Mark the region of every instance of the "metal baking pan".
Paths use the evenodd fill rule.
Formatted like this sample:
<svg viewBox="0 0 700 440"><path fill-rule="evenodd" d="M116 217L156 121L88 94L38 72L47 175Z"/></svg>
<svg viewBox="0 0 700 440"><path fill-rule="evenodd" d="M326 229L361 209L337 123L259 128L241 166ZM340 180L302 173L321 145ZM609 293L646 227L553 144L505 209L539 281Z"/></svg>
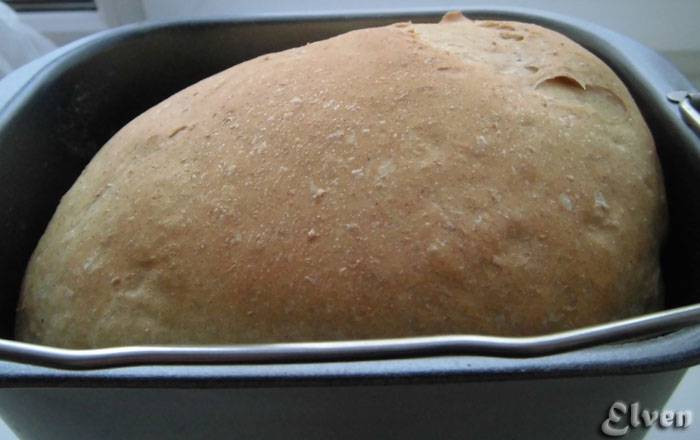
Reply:
<svg viewBox="0 0 700 440"><path fill-rule="evenodd" d="M262 16L133 25L105 32L75 45L47 62L0 111L0 413L21 438L216 438L220 437L341 438L374 437L385 438L450 437L501 438L594 438L602 435L599 428L613 401L642 402L644 407L660 409L688 367L700 363L700 288L700 199L692 194L700 179L700 139L689 125L694 117L691 97L671 91L695 92L693 86L668 62L641 44L596 25L554 14L514 8L464 8L468 17L533 22L562 32L597 54L619 74L632 93L654 135L664 171L670 212L670 233L661 256L668 308L660 313L590 328L532 338L503 338L463 335L373 341L202 347L125 347L97 350L63 350L12 341L14 311L26 263L59 201L97 150L124 124L154 104L198 80L257 55L293 47L355 29L401 21L436 22L445 11L421 10L344 15ZM625 438L640 438L646 431L633 428Z"/></svg>

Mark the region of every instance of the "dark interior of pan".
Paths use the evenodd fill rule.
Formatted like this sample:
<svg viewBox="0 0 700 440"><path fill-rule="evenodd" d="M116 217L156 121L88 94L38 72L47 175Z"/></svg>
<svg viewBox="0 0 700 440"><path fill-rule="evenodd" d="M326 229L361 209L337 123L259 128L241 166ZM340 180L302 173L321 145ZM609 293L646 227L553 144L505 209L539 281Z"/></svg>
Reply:
<svg viewBox="0 0 700 440"><path fill-rule="evenodd" d="M100 147L119 129L140 113L182 88L235 64L262 54L286 49L362 27L377 26L399 21L432 22L439 20L441 13L416 12L408 14L381 14L346 16L289 17L215 20L137 25L109 32L67 53L43 68L0 113L0 296L0 338L12 339L14 313L26 264L60 199ZM700 302L700 271L695 269L700 261L700 198L693 193L700 179L700 139L683 122L676 105L666 100L666 93L675 90L692 90L691 84L662 58L634 41L593 25L555 15L516 10L468 10L464 13L473 18L492 18L534 22L562 32L597 54L619 74L634 96L654 135L665 176L670 214L670 232L663 250L662 265L668 308ZM688 364L700 357L700 343L676 357L677 364Z"/></svg>

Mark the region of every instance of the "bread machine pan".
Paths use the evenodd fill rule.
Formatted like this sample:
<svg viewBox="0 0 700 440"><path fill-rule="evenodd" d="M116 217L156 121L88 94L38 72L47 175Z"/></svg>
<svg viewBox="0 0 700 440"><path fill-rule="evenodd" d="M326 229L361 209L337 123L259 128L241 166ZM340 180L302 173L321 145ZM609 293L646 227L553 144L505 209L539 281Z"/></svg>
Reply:
<svg viewBox="0 0 700 440"><path fill-rule="evenodd" d="M568 35L607 62L629 87L655 137L665 175L670 214L670 234L663 251L662 266L667 294L667 310L661 313L591 328L533 338L492 338L464 335L382 341L211 347L149 347L94 350L64 350L12 342L13 315L26 263L61 197L94 154L118 129L149 107L198 80L252 57L293 47L355 29L401 21L436 22L445 11L420 10L342 15L262 16L131 25L89 37L48 61L0 111L0 316L0 413L21 438L227 437L231 435L316 438L409 437L540 438L550 434L560 438L595 438L613 401L642 402L643 407L661 409L688 366L700 363L700 272L694 270L700 258L700 200L692 194L700 178L700 140L686 122L693 119L685 95L671 92L696 90L672 65L641 44L593 24L553 14L522 9L466 8L464 14L475 19L503 19L537 23ZM632 429L625 438L642 438L644 429Z"/></svg>

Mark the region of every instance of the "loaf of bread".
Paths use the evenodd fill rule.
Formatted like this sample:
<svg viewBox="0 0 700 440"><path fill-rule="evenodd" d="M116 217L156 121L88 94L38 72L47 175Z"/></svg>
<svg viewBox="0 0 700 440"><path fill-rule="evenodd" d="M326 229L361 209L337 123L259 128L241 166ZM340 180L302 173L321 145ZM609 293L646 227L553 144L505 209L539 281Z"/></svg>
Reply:
<svg viewBox="0 0 700 440"><path fill-rule="evenodd" d="M628 91L610 68L585 49L560 34L535 25L512 22L473 21L451 12L438 24L403 23L361 30L244 62L181 91L133 120L103 147L62 200L28 266L18 309L16 335L19 340L56 346L81 348L141 344L202 344L337 340L455 334L535 335L625 318L658 307L661 298L659 252L667 221L663 182L652 136Z"/></svg>

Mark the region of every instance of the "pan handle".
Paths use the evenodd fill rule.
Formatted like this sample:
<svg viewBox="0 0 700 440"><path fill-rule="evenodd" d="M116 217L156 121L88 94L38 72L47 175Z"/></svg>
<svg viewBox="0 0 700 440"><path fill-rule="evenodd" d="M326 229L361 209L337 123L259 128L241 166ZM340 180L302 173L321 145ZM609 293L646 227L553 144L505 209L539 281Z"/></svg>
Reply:
<svg viewBox="0 0 700 440"><path fill-rule="evenodd" d="M700 111L697 109L700 108L700 92L675 91L668 94L667 97L670 101L678 104L682 116L687 125L691 127L697 134L700 134Z"/></svg>

